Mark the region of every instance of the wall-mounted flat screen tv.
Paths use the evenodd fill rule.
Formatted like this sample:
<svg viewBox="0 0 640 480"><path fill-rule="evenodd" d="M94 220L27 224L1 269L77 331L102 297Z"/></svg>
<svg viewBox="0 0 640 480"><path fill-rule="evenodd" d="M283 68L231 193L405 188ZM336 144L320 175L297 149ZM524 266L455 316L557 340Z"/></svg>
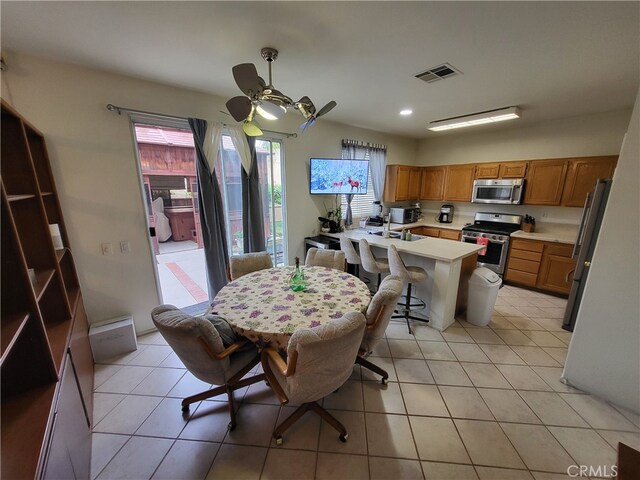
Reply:
<svg viewBox="0 0 640 480"><path fill-rule="evenodd" d="M368 160L335 159L322 158L310 158L310 194L346 194L363 195L367 193L367 185L369 162Z"/></svg>

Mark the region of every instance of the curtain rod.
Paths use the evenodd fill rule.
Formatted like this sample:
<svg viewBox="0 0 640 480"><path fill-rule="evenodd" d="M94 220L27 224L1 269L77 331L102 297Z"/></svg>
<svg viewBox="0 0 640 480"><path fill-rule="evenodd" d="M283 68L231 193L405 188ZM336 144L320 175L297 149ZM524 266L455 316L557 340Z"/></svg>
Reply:
<svg viewBox="0 0 640 480"><path fill-rule="evenodd" d="M106 107L109 111L116 112L119 116L123 113L129 113L149 116L158 118L163 119L170 119L175 120L188 121L188 118L184 117L177 116L157 113L134 109L124 107L120 107L112 104L107 104ZM262 129L262 131L266 133L270 133L284 136L288 138L292 137L295 138L299 137L297 133L292 133L275 131ZM221 122L225 126L229 126L227 123Z"/></svg>
<svg viewBox="0 0 640 480"><path fill-rule="evenodd" d="M368 142L361 141L349 139L342 139L342 145L345 146L350 145L354 145L360 147L373 148L378 149L382 149L386 150L387 146L383 144L370 143Z"/></svg>

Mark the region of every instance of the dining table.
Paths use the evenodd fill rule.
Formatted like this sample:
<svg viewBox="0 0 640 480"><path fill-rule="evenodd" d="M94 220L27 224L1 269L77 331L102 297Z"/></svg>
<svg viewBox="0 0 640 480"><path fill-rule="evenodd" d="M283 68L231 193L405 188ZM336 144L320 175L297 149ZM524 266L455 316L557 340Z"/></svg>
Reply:
<svg viewBox="0 0 640 480"><path fill-rule="evenodd" d="M349 312L365 312L371 300L371 294L366 284L351 274L331 268L315 266L302 267L305 279L305 289L298 292L292 290L289 281L294 271L294 267L278 267L256 271L237 278L222 288L211 303L209 313L220 316L228 321L235 333L248 339L260 348L273 347L285 354L290 336L299 328L312 328L329 323Z"/></svg>

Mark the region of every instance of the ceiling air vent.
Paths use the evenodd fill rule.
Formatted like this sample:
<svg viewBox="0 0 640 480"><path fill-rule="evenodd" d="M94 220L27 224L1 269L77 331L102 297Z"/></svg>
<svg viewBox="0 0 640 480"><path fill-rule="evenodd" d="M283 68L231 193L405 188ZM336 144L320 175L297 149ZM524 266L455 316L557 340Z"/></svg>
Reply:
<svg viewBox="0 0 640 480"><path fill-rule="evenodd" d="M444 62L444 64L431 68L419 74L415 75L415 77L424 81L430 83L462 73L449 64Z"/></svg>

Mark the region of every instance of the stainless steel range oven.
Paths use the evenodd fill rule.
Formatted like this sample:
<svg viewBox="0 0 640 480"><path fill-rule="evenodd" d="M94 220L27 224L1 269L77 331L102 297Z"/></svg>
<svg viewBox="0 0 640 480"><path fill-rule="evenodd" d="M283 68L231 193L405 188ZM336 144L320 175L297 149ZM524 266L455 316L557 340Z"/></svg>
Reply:
<svg viewBox="0 0 640 480"><path fill-rule="evenodd" d="M461 241L468 243L482 243L486 242L486 250L478 253L478 266L486 267L500 275L503 275L505 269L510 239L510 234L520 229L522 217L518 215L511 215L495 213L481 212L475 214L474 224L463 227L462 232Z"/></svg>

